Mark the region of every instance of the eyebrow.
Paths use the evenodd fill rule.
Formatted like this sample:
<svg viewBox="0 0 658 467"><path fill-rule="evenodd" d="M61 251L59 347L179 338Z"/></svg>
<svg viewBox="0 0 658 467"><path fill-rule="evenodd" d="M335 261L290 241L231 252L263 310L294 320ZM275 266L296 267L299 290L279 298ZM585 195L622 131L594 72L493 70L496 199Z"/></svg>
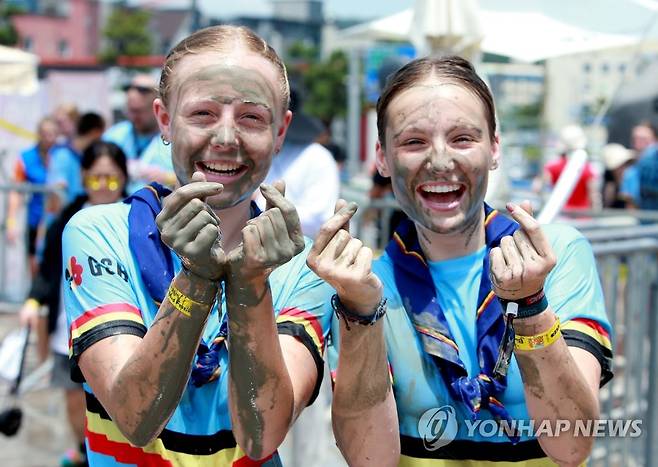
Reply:
<svg viewBox="0 0 658 467"><path fill-rule="evenodd" d="M400 136L401 135L406 132L414 132L416 131L421 132L424 130L417 126L413 124L411 125L406 127L402 129L393 135L393 140L397 140Z"/></svg>
<svg viewBox="0 0 658 467"><path fill-rule="evenodd" d="M450 128L448 132L451 132L460 129L464 129L468 131L472 131L476 133L478 137L482 137L484 132L483 131L480 127L471 124L465 123L459 123L454 125Z"/></svg>
<svg viewBox="0 0 658 467"><path fill-rule="evenodd" d="M205 101L216 102L220 104L231 104L236 101L242 104L252 106L256 106L261 108L267 112L270 118L274 118L273 112L270 106L264 103L260 102L252 101L247 99L243 99L236 97L218 96L220 97L208 97L199 99L196 103L201 103ZM194 103L190 104L194 106Z"/></svg>

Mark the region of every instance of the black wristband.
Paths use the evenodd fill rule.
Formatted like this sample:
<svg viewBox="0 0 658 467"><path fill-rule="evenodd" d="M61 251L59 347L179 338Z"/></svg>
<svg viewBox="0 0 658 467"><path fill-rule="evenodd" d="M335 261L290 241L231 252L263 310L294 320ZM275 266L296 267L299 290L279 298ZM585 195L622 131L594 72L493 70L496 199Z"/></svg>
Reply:
<svg viewBox="0 0 658 467"><path fill-rule="evenodd" d="M518 305L518 309L516 319L523 319L538 315L548 308L548 302L544 293L543 288L540 291L530 296L514 300L507 300L500 298L499 299L504 311L507 309L507 303L512 302L516 303Z"/></svg>
<svg viewBox="0 0 658 467"><path fill-rule="evenodd" d="M353 312L346 308L339 298L337 294L334 294L331 299L331 303L338 319L345 319L346 328L349 330L350 328L348 323L355 323L361 325L372 325L385 315L387 308L386 306L387 298L382 298L374 311L371 315L363 316Z"/></svg>

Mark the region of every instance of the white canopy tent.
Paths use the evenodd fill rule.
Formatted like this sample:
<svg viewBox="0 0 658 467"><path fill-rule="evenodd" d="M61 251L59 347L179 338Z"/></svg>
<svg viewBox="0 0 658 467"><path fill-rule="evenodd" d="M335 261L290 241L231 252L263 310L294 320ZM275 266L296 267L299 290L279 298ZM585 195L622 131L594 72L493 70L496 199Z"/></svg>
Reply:
<svg viewBox="0 0 658 467"><path fill-rule="evenodd" d="M477 11L483 38L480 47L483 52L505 56L524 62L533 62L550 58L608 48L628 46L638 42L639 37L626 35L600 33L561 22L539 12L517 12L485 10L481 8ZM358 43L368 47L378 41L411 41L414 36L413 24L414 10L411 8L392 15L345 29L341 31L334 47L337 48Z"/></svg>
<svg viewBox="0 0 658 467"><path fill-rule="evenodd" d="M37 70L38 60L37 56L15 48L0 46L0 94L15 94L26 95L33 94L38 88Z"/></svg>

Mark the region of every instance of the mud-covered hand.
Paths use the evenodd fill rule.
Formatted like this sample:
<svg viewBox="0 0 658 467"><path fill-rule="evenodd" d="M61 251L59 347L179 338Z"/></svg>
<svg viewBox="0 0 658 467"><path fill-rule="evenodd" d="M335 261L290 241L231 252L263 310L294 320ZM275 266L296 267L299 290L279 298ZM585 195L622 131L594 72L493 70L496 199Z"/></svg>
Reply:
<svg viewBox="0 0 658 467"><path fill-rule="evenodd" d="M500 298L511 301L533 295L543 288L546 277L556 264L556 258L551 246L538 221L533 217L530 203L526 201L520 206L509 202L507 208L512 218L520 224L520 228L511 236L506 236L501 239L500 246L490 250L490 274L495 294Z"/></svg>
<svg viewBox="0 0 658 467"><path fill-rule="evenodd" d="M324 223L317 236L307 259L308 266L335 289L342 303L353 312L365 315L369 315L373 313L382 298L382 284L378 277L372 272L372 250L364 245L360 240L351 236L349 232L349 221L357 209L356 203L347 203L343 200L337 201L334 215Z"/></svg>
<svg viewBox="0 0 658 467"><path fill-rule="evenodd" d="M305 244L300 222L295 206L285 198L285 182L277 181L274 185L262 184L260 188L262 194L266 201L266 209L257 217L248 221L246 226L242 230L242 243L228 254L232 275L248 279L261 277L266 279L275 268L284 264L303 251Z"/></svg>
<svg viewBox="0 0 658 467"><path fill-rule="evenodd" d="M155 219L163 242L168 246L180 257L184 268L196 275L209 280L218 280L223 276L226 266L226 256L221 246L221 232L218 217L205 201L207 197L219 194L224 189L221 184L213 182L207 182L202 172L195 172L190 183L177 189L163 200L162 210Z"/></svg>

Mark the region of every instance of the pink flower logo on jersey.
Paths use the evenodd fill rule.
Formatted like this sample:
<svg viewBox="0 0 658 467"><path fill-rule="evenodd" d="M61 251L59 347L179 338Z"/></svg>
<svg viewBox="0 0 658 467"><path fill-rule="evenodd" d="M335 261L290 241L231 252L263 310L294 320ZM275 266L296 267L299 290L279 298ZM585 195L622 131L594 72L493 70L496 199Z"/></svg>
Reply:
<svg viewBox="0 0 658 467"><path fill-rule="evenodd" d="M78 263L76 258L77 257L73 256L69 259L65 273L66 280L69 282L73 282L76 286L80 286L82 282L82 275L83 269L82 265Z"/></svg>

